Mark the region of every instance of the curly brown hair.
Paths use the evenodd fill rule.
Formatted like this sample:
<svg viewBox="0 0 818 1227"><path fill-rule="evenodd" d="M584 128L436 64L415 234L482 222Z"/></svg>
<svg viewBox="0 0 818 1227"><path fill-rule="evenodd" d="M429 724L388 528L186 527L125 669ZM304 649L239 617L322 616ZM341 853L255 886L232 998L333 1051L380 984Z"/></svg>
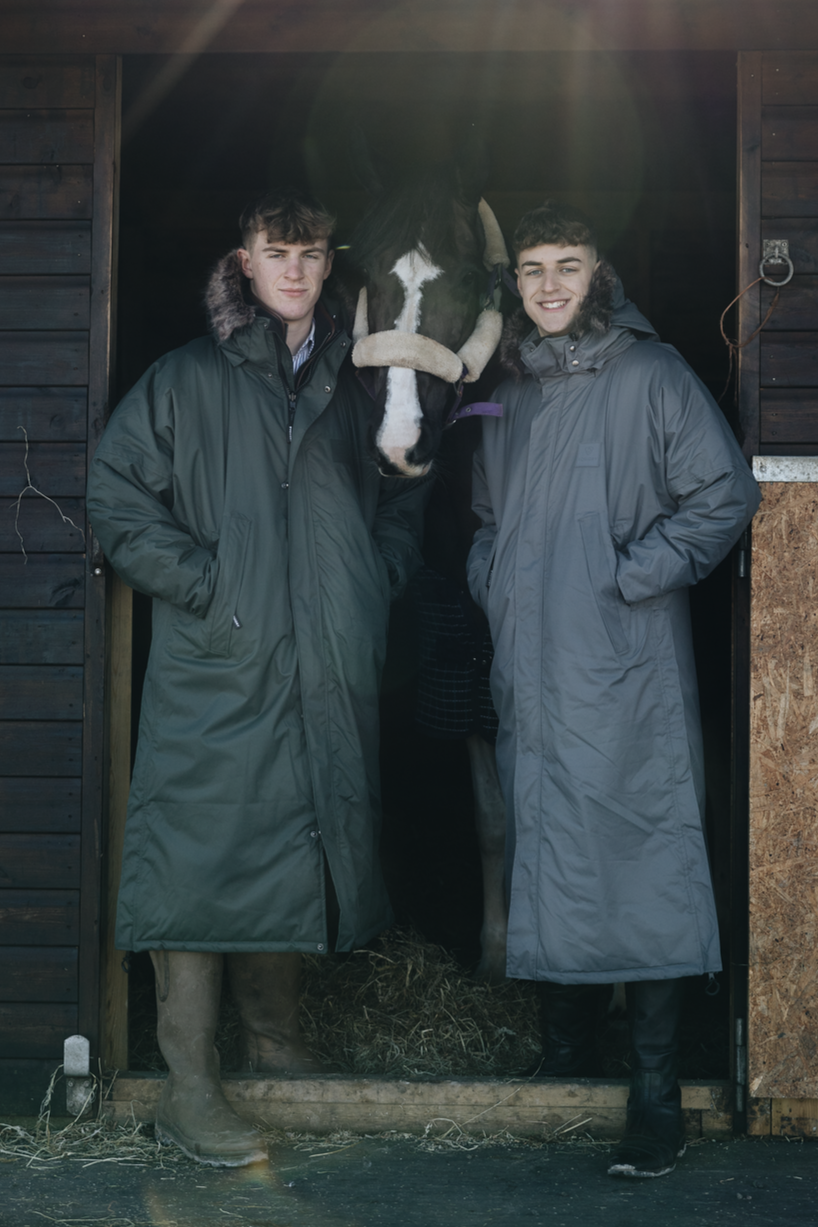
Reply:
<svg viewBox="0 0 818 1227"><path fill-rule="evenodd" d="M523 250L547 244L562 246L584 246L598 252L597 236L591 222L582 211L572 205L562 205L552 201L547 201L525 214L520 220L513 235L513 246L516 258Z"/></svg>
<svg viewBox="0 0 818 1227"><path fill-rule="evenodd" d="M247 249L258 233L265 232L269 242L308 244L325 239L330 249L336 220L316 197L298 188L289 187L265 193L248 204L238 220L243 244Z"/></svg>

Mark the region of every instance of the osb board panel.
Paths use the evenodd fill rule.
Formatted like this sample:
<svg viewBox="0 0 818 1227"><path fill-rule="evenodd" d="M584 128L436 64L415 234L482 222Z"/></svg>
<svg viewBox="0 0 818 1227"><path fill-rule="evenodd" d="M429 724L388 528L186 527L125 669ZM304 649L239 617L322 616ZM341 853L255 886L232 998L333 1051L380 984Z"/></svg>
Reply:
<svg viewBox="0 0 818 1227"><path fill-rule="evenodd" d="M228 1076L224 1080L226 1095L243 1116L275 1126L320 1132L346 1128L355 1131L391 1130L444 1132L453 1126L465 1132L490 1133L507 1130L536 1137L581 1132L601 1137L618 1137L624 1128L628 1090L626 1082L507 1082L487 1079L413 1083L402 1081L340 1078L287 1080ZM725 1135L731 1131L728 1085L719 1083L682 1085L682 1101L688 1137ZM162 1083L161 1076L122 1077L114 1082L104 1111L115 1120L152 1120Z"/></svg>
<svg viewBox="0 0 818 1227"><path fill-rule="evenodd" d="M749 1094L754 1097L807 1098L818 1096L818 780L818 677L818 572L818 484L771 481L762 485L764 499L753 525L751 639L750 894Z"/></svg>

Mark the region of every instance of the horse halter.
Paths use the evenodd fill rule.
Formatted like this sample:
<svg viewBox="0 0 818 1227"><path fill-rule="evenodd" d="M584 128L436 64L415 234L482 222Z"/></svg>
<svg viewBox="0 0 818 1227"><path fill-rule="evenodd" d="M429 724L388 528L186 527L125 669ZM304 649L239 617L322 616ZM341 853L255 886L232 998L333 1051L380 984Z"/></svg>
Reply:
<svg viewBox="0 0 818 1227"><path fill-rule="evenodd" d="M368 300L366 286L360 289L353 329L352 361L356 367L400 367L428 373L454 385L457 389L478 379L500 341L503 323L499 308L499 285L510 263L505 242L493 211L485 200L481 199L477 207L485 237L483 264L491 276L473 332L456 353L429 337L394 329L370 334L368 330Z"/></svg>

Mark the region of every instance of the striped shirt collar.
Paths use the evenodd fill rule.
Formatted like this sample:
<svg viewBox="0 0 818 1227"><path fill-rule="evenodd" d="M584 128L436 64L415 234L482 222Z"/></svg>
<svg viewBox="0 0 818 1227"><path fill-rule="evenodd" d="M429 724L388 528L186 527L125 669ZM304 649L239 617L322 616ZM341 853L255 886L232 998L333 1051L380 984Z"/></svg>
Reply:
<svg viewBox="0 0 818 1227"><path fill-rule="evenodd" d="M305 340L293 356L293 368L294 374L309 359L314 349L315 337L315 318L313 318L310 331Z"/></svg>

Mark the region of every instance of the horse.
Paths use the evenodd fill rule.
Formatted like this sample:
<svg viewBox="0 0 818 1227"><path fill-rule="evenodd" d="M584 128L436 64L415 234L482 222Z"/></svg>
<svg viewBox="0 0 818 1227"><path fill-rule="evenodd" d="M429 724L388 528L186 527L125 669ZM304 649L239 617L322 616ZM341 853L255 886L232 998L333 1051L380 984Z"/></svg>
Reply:
<svg viewBox="0 0 818 1227"><path fill-rule="evenodd" d="M379 470L388 477L415 477L427 474L439 448L444 429L458 417L498 411L499 406L459 406L465 385L477 381L499 342L503 322L499 309L502 277L510 262L500 227L481 194L485 175L485 150L478 138L467 140L453 161L390 181L376 167L359 129L352 140L353 162L373 201L352 235L347 261L359 278L351 357L374 400L369 439ZM492 746L477 732L464 732L475 804L475 820L483 875L483 919L478 977L495 983L504 979L507 918L504 884L505 813ZM463 539L462 562L451 568L465 575L465 557L470 541Z"/></svg>
<svg viewBox="0 0 818 1227"><path fill-rule="evenodd" d="M359 175L373 200L352 236L349 260L361 279L353 328L353 363L365 374L374 404L370 428L372 449L383 475L417 477L428 473L445 427L466 384L476 381L499 343L503 320L499 310L500 281L510 262L499 225L481 193L486 161L485 148L477 138L468 139L452 163L439 164L389 183L377 169L359 129L353 136L352 154Z"/></svg>

